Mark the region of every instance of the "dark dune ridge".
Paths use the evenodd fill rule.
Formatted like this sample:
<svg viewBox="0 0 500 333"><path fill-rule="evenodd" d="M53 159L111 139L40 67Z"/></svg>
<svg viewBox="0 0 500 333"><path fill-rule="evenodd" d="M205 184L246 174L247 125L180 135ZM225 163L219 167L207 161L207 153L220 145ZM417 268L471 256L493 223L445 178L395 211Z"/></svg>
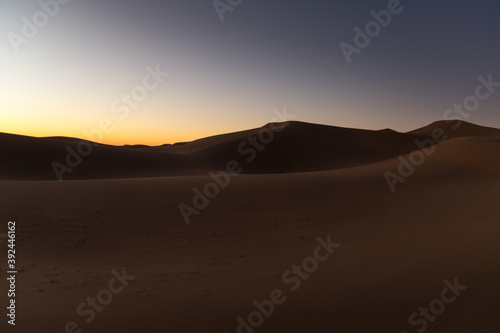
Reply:
<svg viewBox="0 0 500 333"><path fill-rule="evenodd" d="M456 121L440 121L407 133L401 133L388 129L377 131L346 128L292 121L278 124L269 124L260 128L209 137L186 143L153 147L142 145L113 146L93 143L91 154L80 159L73 154L71 159L73 166L67 160L69 151L77 152L80 139L59 137L39 138L8 134L0 134L0 154L5 157L0 167L0 180L58 180L54 167L56 161L59 169L65 166L69 167L61 176L66 180L137 178L197 175L204 175L211 171L224 170L229 161L236 160L241 167L244 174L261 174L302 172L328 170L365 165L396 157L419 149L415 141L431 138L433 129L440 128L451 138L471 136L480 137L500 137L500 130Z"/></svg>
<svg viewBox="0 0 500 333"><path fill-rule="evenodd" d="M436 129L442 129L446 134L449 138L470 137L500 137L500 129L482 126L477 125L463 121L455 121L438 121L424 127L409 132L407 133L428 136L432 135L432 131Z"/></svg>

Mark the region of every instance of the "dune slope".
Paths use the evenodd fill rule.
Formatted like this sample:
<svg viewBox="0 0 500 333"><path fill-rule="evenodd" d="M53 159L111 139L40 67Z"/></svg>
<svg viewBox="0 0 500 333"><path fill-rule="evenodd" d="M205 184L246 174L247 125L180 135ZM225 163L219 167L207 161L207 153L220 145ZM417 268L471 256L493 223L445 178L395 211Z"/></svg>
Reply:
<svg viewBox="0 0 500 333"><path fill-rule="evenodd" d="M265 173L311 171L333 169L361 165L378 161L409 152L415 149L414 141L419 135L399 133L391 131L375 131L351 129L297 122L288 122L279 124L269 124L261 128L207 138L180 145L155 147L129 146L122 147L93 144L91 153L87 154L90 143L73 138L37 138L7 134L0 134L0 154L6 157L0 167L0 179L9 180L56 180L58 172L65 180L78 179L102 179L155 177L206 174L211 170L224 170L229 161L237 160L243 168L243 173ZM279 126L280 132L270 130Z"/></svg>
<svg viewBox="0 0 500 333"><path fill-rule="evenodd" d="M255 332L415 332L423 327L410 325L409 317L441 296L446 280L468 286L428 326L429 332L493 333L500 331L500 320L497 314L499 299L500 207L500 175L446 160L462 142L458 141L436 147L436 160L430 158L394 193L390 192L383 177L383 171L396 169L400 161L393 159L366 166L339 170L296 174L233 176L229 185L186 225L178 209L179 202L191 204L194 188L201 188L212 179L206 176L147 179L69 181L65 182L0 182L1 219L17 219L19 258L23 271L19 275L19 313L18 332L61 332L68 321L75 321L84 331L105 332L237 332L237 317L247 318L256 308L253 302L267 300L273 290L280 289L286 298ZM111 269L122 270L136 278L87 324L76 312L78 305L108 286ZM283 280L283 274L314 254L318 237L328 238L341 246L293 289L294 284ZM477 148L466 151L471 161L478 157Z"/></svg>

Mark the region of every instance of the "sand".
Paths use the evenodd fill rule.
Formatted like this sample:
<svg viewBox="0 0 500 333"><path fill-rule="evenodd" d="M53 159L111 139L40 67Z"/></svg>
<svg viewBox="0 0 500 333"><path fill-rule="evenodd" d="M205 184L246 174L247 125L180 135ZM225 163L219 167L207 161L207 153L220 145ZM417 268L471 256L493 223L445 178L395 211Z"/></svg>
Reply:
<svg viewBox="0 0 500 333"><path fill-rule="evenodd" d="M10 220L17 220L18 275L17 324L14 329L1 321L1 331L32 332L64 332L66 323L73 321L85 332L238 332L238 316L248 322L248 316L257 309L253 302L269 300L273 291L282 290L281 301L253 332L418 332L425 324L411 325L408 320L420 307L439 306L443 289L456 280L467 289L443 294L455 299L425 323L427 332L500 332L499 306L500 200L500 139L492 136L457 137L437 145L435 150L392 194L384 177L384 172L398 170L400 150L406 159L414 149L409 146L416 134L341 129L294 123L295 128L263 150L276 153L290 144L284 155L296 150L301 158L284 159L293 172L271 173L264 169L232 176L229 183L187 226L178 208L179 203L192 204L193 188L201 189L213 179L201 171L211 170L212 164L199 166L194 175L173 175L164 177L70 180L66 181L4 180L0 182L1 217L5 224ZM75 312L79 305L108 287L113 270L121 271L136 277L88 324ZM319 238L325 238L340 245L303 280L296 291L282 277L284 273L314 255ZM218 138L218 142L201 150L216 149L230 151L240 138ZM325 134L329 138L338 135L340 143L311 144ZM346 149L338 155L319 157L335 145ZM124 148L102 146L103 152L120 154ZM13 178L27 179L29 169L26 165ZM303 173L299 162L312 164L316 170ZM17 140L32 144L32 138L6 137L11 143ZM51 149L60 148L61 139L51 139ZM260 155L264 161L259 167L272 166L267 155ZM137 158L143 157L142 151L161 148L138 148ZM190 155L185 152L164 152L173 156ZM302 138L308 144L303 147L296 147ZM345 156L343 163L335 164L338 156ZM9 170L3 166L4 178ZM304 138L305 133L315 137Z"/></svg>

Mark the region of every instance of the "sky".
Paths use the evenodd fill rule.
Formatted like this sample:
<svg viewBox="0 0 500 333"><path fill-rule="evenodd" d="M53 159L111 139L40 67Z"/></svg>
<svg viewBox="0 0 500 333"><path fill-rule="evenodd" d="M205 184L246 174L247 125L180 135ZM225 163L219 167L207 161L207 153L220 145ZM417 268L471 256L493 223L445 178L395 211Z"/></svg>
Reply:
<svg viewBox="0 0 500 333"><path fill-rule="evenodd" d="M206 136L259 127L274 120L273 109L286 109L296 120L346 127L408 131L442 119L446 111L475 93L479 75L500 82L500 26L498 2L407 0L374 1L248 0L141 0L72 0L12 1L0 0L0 132L36 136L68 136L88 139L88 133L101 132L100 142L112 144L160 144L194 140ZM463 120L500 129L500 87ZM370 41L347 58L340 44L355 46L355 26L364 32L367 24L372 28ZM371 12L384 11L391 16L380 16L385 26L369 23L376 20ZM161 74L157 81L148 73L156 71ZM99 130L104 121L106 131Z"/></svg>

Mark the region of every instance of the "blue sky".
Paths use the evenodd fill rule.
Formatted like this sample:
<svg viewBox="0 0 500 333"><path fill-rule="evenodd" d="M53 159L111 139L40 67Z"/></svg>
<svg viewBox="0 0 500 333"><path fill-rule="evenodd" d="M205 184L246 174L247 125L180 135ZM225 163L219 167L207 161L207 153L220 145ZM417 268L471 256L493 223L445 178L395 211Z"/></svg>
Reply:
<svg viewBox="0 0 500 333"><path fill-rule="evenodd" d="M24 17L33 23L33 16L43 9L37 1L1 1L0 24L0 90L0 132L39 136L60 135L82 137L82 131L98 127L101 119L110 118L116 126L103 140L115 144L134 143L161 144L195 139L204 136L262 126L273 119L272 109L286 107L298 120L342 126L377 129L390 127L404 132L442 118L445 111L474 93L480 75L486 77L490 74L500 82L500 72L498 67L500 22L497 18L500 4L493 2L407 0L400 3L401 13L392 15L391 21L348 64L339 45L343 42L354 44L354 26L363 27L374 18L370 12L387 9L389 1L284 1L245 0L225 13L222 22L212 1L180 0L176 1L80 0L58 5L58 11L26 42L13 47L12 34L23 36ZM120 119L112 108L112 103L142 84L148 68L158 67L170 75L131 111L127 119ZM467 120L479 124L500 127L500 92L487 99Z"/></svg>

